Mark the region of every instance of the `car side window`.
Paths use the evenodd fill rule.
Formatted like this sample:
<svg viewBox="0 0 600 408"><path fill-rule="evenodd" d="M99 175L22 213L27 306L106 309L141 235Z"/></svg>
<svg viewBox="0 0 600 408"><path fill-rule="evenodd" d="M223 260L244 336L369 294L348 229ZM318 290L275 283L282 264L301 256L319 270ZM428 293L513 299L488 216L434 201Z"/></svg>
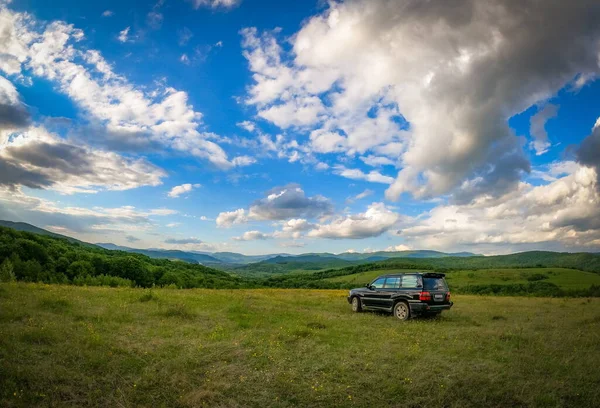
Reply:
<svg viewBox="0 0 600 408"><path fill-rule="evenodd" d="M388 288L397 289L400 287L400 277L388 277L384 285L384 288Z"/></svg>
<svg viewBox="0 0 600 408"><path fill-rule="evenodd" d="M402 287L405 288L416 288L420 286L419 284L419 280L417 275L404 275L402 278Z"/></svg>
<svg viewBox="0 0 600 408"><path fill-rule="evenodd" d="M385 278L381 278L377 279L373 282L371 284L372 287L376 289L380 289L383 288L385 282Z"/></svg>

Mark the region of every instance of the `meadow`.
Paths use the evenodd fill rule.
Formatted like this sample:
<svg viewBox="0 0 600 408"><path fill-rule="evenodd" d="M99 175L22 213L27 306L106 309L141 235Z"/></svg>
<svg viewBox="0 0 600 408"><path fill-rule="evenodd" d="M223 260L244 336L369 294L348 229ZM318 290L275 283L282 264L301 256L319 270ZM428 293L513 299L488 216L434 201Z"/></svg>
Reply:
<svg viewBox="0 0 600 408"><path fill-rule="evenodd" d="M345 298L347 290L238 289L144 289L73 286L26 283L0 283L0 407L56 406L273 407L309 406L314 407L407 407L530 406L534 407L597 406L600 397L600 298L539 298L454 295L455 307L439 318L401 322L385 314L372 313L352 314Z"/></svg>
<svg viewBox="0 0 600 408"><path fill-rule="evenodd" d="M585 289L593 285L600 285L600 274L572 269L562 268L496 268L494 269L468 270L451 271L446 273L446 279L453 290L458 291L465 287L473 285L494 285L525 284L536 281L544 281L556 285L562 289L568 290L573 289ZM407 272L411 273L415 270L401 269L390 269L388 270L377 270L325 279L323 281L344 284L350 286L363 286L382 274Z"/></svg>

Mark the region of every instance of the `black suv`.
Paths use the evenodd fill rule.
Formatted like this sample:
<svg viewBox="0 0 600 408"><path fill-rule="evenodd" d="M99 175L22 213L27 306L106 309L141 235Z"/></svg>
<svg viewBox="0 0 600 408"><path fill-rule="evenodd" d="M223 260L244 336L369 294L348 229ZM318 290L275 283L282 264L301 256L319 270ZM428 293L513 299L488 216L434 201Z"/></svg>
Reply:
<svg viewBox="0 0 600 408"><path fill-rule="evenodd" d="M426 315L438 315L444 310L450 309L454 303L450 301L450 292L443 273L426 273L403 273L383 275L377 278L363 288L351 289L347 299L354 312L360 312L364 309L383 310L393 313L399 320L408 320L411 316Z"/></svg>

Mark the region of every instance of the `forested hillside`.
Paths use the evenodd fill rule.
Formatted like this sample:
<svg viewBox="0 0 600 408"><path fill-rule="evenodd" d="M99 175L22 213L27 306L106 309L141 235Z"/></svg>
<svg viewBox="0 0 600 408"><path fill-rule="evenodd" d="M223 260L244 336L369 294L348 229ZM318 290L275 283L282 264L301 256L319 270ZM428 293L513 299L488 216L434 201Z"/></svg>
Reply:
<svg viewBox="0 0 600 408"><path fill-rule="evenodd" d="M144 255L120 251L112 251L59 238L0 227L0 280L6 281L13 280L35 282L119 286L133 286L150 287L154 285L166 286L171 285L181 288L205 287L210 288L231 288L248 286L249 282L220 271L199 265L164 259L153 259Z"/></svg>
<svg viewBox="0 0 600 408"><path fill-rule="evenodd" d="M273 276L265 281L266 286L280 287L335 288L339 287L324 279L335 277L350 275L369 271L398 269L421 270L434 270L440 272L446 272L462 270L475 270L495 268L534 268L555 267L576 269L589 272L600 273L600 255L591 253L562 253L538 251L496 256L452 257L419 259L399 258L394 258L371 263L356 265L338 269L329 269L309 274L292 274Z"/></svg>

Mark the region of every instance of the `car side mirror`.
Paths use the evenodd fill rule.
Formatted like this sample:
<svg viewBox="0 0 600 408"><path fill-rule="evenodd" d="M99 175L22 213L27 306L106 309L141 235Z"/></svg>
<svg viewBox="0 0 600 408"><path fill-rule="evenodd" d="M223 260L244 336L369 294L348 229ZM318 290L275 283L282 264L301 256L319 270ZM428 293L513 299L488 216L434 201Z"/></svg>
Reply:
<svg viewBox="0 0 600 408"><path fill-rule="evenodd" d="M368 283L364 286L370 290L372 289L372 287L370 283Z"/></svg>

